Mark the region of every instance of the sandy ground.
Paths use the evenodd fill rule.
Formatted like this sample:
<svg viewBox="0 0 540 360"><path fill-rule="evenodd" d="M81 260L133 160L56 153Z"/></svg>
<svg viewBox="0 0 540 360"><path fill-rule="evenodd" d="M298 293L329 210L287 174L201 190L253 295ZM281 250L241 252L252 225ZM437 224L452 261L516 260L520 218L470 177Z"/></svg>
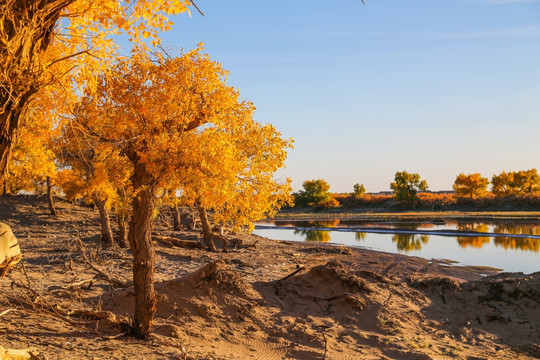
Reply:
<svg viewBox="0 0 540 360"><path fill-rule="evenodd" d="M77 239L78 233L84 244L85 252L95 265L117 280L128 280L131 275L131 253L127 250L102 250L100 246L97 211L61 202L57 204L60 215L56 218L48 215L45 200L28 196L0 197L0 220L9 224L20 241L25 271L20 265L6 278L0 279L0 345L9 348L35 348L41 359L469 359L540 359L540 273L528 275L509 273L485 276L486 269L455 267L418 258L359 249L338 248L324 245L274 241L250 235L242 236L244 247L227 253L210 253L204 250L173 247L157 243L156 287L158 299L154 333L149 341L136 340L125 333L133 308L133 289L117 287L97 274L82 258ZM197 240L198 233L174 232L162 220L155 225L159 234Z"/></svg>

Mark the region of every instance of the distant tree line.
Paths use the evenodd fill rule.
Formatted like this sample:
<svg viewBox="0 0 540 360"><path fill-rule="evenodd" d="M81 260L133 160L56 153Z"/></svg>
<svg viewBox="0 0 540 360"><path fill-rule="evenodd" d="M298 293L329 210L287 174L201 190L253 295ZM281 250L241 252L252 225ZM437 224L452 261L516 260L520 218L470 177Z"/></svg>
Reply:
<svg viewBox="0 0 540 360"><path fill-rule="evenodd" d="M515 205L528 207L540 205L540 176L536 168L527 170L508 172L503 171L499 174L494 174L490 180L479 173L466 174L462 173L457 176L453 186L455 194L444 194L428 193L428 183L418 174L401 171L396 172L394 180L390 185L392 195L379 194L375 195L367 194L364 185L357 183L353 185L353 192L349 194L331 194L329 185L324 179L310 180L303 183L303 190L293 194L295 207L312 207L316 210L322 210L340 207L373 207L388 206L408 208L427 207L438 209L444 206L455 205L473 204L479 207L497 207ZM491 190L487 190L491 183Z"/></svg>

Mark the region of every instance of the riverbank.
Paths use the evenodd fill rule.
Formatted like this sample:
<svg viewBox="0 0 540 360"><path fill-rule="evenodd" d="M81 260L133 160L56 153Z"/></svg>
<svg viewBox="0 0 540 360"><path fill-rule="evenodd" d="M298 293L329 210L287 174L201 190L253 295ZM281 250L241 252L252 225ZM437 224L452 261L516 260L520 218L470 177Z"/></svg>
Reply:
<svg viewBox="0 0 540 360"><path fill-rule="evenodd" d="M466 221L486 221L490 220L505 221L540 221L540 211L485 211L481 212L477 211L398 211L394 212L350 211L346 212L338 211L312 212L305 209L299 210L289 210L280 212L274 216L271 220L297 221L321 221L338 219L343 220L374 221L414 221L418 222L441 221L459 220Z"/></svg>
<svg viewBox="0 0 540 360"><path fill-rule="evenodd" d="M252 235L238 236L243 244L238 249L225 253L210 253L204 250L181 248L156 242L156 287L158 299L154 333L149 341L137 341L125 334L133 308L133 288L115 285L92 270L82 256L77 240L80 235L85 252L96 266L112 277L125 280L131 277L131 256L128 250L102 250L99 246L99 226L97 212L62 202L58 204L59 217L48 216L45 202L32 198L3 197L0 207L0 219L10 224L20 241L25 269L19 267L0 282L0 345L9 348L33 347L45 359L394 359L536 359L540 357L540 274L496 273L492 269L454 266L447 262L353 248L270 240ZM186 240L197 240L199 234L191 232L174 232L162 222L156 224L156 232Z"/></svg>

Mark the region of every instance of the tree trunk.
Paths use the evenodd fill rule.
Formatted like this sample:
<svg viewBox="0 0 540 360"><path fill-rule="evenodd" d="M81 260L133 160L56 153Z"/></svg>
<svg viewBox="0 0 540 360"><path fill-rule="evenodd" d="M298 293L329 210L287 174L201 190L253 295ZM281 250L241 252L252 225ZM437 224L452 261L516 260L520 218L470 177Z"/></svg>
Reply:
<svg viewBox="0 0 540 360"><path fill-rule="evenodd" d="M172 206L173 216L173 226L175 231L179 231L182 230L181 223L180 212L177 204L175 204Z"/></svg>
<svg viewBox="0 0 540 360"><path fill-rule="evenodd" d="M133 197L132 215L130 223L128 238L133 255L133 278L135 297L135 309L132 327L134 336L139 338L148 339L152 328L154 315L156 311L156 298L154 286L155 253L152 238L152 232L153 224L152 220L155 203L156 182L152 175L146 170L145 164L141 163L139 154L130 146L125 149L127 156L134 166L134 170L131 179L132 186L137 195Z"/></svg>
<svg viewBox="0 0 540 360"><path fill-rule="evenodd" d="M119 229L119 233L117 241L117 244L122 248L126 248L129 246L128 235L128 224L124 215L118 215L117 218L118 225Z"/></svg>
<svg viewBox="0 0 540 360"><path fill-rule="evenodd" d="M94 202L99 211L100 217L101 228L102 236L102 243L103 247L114 247L115 245L113 234L111 226L109 214L108 210L106 206L106 202L102 200L97 196L94 196Z"/></svg>
<svg viewBox="0 0 540 360"><path fill-rule="evenodd" d="M46 179L47 187L47 197L49 210L52 216L57 216L57 212L55 206L53 196L53 187L49 176L48 175Z"/></svg>
<svg viewBox="0 0 540 360"><path fill-rule="evenodd" d="M0 99L0 182L6 177L6 171L9 160L11 149L16 140L17 132L21 125L27 110L33 97L45 83L42 66L40 66L41 56L47 49L53 37L53 32L63 10L75 0L41 0L39 1L5 1L0 4L0 24L2 24L0 48Z"/></svg>
<svg viewBox="0 0 540 360"><path fill-rule="evenodd" d="M3 195L5 195L9 194L10 191L9 190L8 179L6 178L8 177L4 178L3 185Z"/></svg>
<svg viewBox="0 0 540 360"><path fill-rule="evenodd" d="M206 209L202 207L199 206L198 209L200 219L203 232L203 239L205 243L210 251L217 252L217 250L214 243L212 238L211 227L207 214Z"/></svg>
<svg viewBox="0 0 540 360"><path fill-rule="evenodd" d="M194 216L193 216L189 213L182 212L181 214L180 212L180 221L181 225L189 229L190 230L195 230L195 225Z"/></svg>
<svg viewBox="0 0 540 360"><path fill-rule="evenodd" d="M153 282L155 261L155 254L151 236L152 232L152 217L155 204L154 187L143 187L138 194L133 200L133 215L130 223L129 236L129 240L134 257L133 272L133 278L135 294L135 312L133 322L133 327L134 335L139 338L148 338L153 325L153 319L156 309L156 299Z"/></svg>

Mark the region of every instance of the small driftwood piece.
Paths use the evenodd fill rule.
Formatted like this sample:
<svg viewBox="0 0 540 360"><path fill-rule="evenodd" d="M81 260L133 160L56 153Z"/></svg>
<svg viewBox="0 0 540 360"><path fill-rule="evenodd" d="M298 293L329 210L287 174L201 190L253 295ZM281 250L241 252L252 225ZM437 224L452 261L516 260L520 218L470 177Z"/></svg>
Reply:
<svg viewBox="0 0 540 360"><path fill-rule="evenodd" d="M280 279L276 282L280 282L285 280L295 275L305 269L305 267L304 265L300 265L295 271Z"/></svg>
<svg viewBox="0 0 540 360"><path fill-rule="evenodd" d="M93 277L92 279L88 279L70 283L71 284L67 284L61 287L61 289L67 290L76 288L83 289L90 289L92 286L94 282L94 281Z"/></svg>
<svg viewBox="0 0 540 360"><path fill-rule="evenodd" d="M167 236L163 236L153 235L152 238L155 241L157 241L169 246L174 246L183 248L194 249L201 249L204 247L203 246L200 242L196 241L188 240L183 240L172 237Z"/></svg>

